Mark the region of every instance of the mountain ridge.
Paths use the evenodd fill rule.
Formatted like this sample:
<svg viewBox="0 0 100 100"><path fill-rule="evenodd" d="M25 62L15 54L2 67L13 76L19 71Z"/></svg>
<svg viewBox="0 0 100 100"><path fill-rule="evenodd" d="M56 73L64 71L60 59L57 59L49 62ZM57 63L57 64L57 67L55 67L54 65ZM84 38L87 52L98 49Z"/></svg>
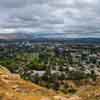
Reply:
<svg viewBox="0 0 100 100"><path fill-rule="evenodd" d="M42 34L27 33L19 33L21 32L17 33L5 34L0 34L0 40L9 41L18 40L16 41L23 40L30 40L34 42L59 42L74 43L100 43L100 38L98 37L80 37L76 38L72 37L74 38L60 37L61 33L60 35L60 32L58 36L53 35L55 36L53 38L52 35ZM56 32L55 34L57 34Z"/></svg>

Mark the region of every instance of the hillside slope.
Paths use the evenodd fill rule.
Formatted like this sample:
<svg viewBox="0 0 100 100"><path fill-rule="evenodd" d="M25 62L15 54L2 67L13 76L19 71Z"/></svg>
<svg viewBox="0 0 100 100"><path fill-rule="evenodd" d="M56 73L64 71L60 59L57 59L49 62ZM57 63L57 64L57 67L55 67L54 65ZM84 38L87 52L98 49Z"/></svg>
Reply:
<svg viewBox="0 0 100 100"><path fill-rule="evenodd" d="M43 88L37 85L33 84L30 82L25 81L21 79L19 75L13 74L12 74L5 68L1 66L0 67L0 100L70 100L68 99L64 96L61 95L63 94L59 94L59 95L54 92L54 91Z"/></svg>
<svg viewBox="0 0 100 100"><path fill-rule="evenodd" d="M20 76L16 74L12 74L4 67L0 66L0 100L100 100L100 80L99 82L98 80L96 85L86 85L79 87L78 92L73 95L65 95L61 93L58 93L58 94L52 90L49 90L45 88L39 86L31 83L32 82L24 81L24 80L20 78Z"/></svg>

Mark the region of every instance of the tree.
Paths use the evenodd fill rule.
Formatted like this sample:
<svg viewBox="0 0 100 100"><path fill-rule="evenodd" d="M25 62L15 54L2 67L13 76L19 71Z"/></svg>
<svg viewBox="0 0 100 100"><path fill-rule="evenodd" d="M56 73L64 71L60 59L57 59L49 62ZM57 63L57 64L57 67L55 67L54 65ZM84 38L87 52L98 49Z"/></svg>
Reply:
<svg viewBox="0 0 100 100"><path fill-rule="evenodd" d="M93 81L96 81L96 74L94 70L91 70L91 77Z"/></svg>

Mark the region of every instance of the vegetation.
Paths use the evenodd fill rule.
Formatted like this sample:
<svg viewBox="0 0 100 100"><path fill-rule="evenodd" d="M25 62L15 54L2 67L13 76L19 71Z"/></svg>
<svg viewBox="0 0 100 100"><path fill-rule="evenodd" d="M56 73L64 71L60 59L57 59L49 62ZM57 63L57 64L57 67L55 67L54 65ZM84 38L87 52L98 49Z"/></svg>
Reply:
<svg viewBox="0 0 100 100"><path fill-rule="evenodd" d="M4 46L1 46L0 51L0 65L6 66L11 72L20 74L20 75L23 79L32 81L32 82L48 88L53 89L57 91L59 91L59 90L65 93L65 92L76 93L77 91L77 89L71 86L66 83L68 80L72 80L76 81L80 83L81 80L91 80L94 82L95 82L98 76L100 65L100 60L99 55L100 47L94 47L88 46L87 45L80 47L82 46L77 45L73 46L74 45L56 44L50 43L44 44L20 42L16 43L15 41L15 43L7 44L4 43Z"/></svg>

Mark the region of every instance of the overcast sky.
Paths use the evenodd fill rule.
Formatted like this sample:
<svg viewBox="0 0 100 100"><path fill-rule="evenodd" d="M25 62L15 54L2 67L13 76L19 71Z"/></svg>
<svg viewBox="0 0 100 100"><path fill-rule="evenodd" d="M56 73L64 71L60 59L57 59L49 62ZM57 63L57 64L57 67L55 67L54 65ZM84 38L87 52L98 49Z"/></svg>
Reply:
<svg viewBox="0 0 100 100"><path fill-rule="evenodd" d="M19 31L23 31L36 33L38 32L42 34L43 33L53 34L54 33L61 33L69 37L73 37L90 36L96 37L100 36L100 0L0 0L0 33L9 33Z"/></svg>

